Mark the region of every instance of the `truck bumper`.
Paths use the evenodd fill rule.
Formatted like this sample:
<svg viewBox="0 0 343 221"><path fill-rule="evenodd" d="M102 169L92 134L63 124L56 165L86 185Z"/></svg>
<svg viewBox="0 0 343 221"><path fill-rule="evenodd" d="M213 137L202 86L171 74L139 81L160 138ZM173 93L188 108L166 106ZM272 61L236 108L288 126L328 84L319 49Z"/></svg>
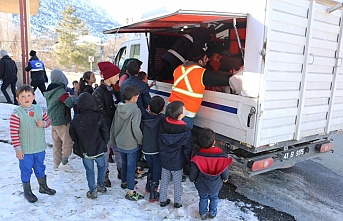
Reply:
<svg viewBox="0 0 343 221"><path fill-rule="evenodd" d="M243 163L243 172L250 177L259 174L267 172L272 170L292 167L294 165L299 162L300 162L320 156L327 153L333 153L333 142L329 140L310 142L295 146L290 147L286 150L281 150L270 153L264 154L248 158L244 158L241 162Z"/></svg>

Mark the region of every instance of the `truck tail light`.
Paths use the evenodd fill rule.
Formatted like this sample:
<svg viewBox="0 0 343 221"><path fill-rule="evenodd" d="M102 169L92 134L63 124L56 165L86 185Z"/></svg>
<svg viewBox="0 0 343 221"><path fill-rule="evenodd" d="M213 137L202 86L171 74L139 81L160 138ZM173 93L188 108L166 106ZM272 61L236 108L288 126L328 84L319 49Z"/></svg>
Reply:
<svg viewBox="0 0 343 221"><path fill-rule="evenodd" d="M329 152L327 151L332 151L334 144L335 143L330 142L328 143L321 144L316 146L316 150L320 152L320 153Z"/></svg>
<svg viewBox="0 0 343 221"><path fill-rule="evenodd" d="M265 159L264 159L256 161L252 161L252 163L251 167L252 171L256 171L263 170L272 166L274 162L274 159L272 158L267 158Z"/></svg>

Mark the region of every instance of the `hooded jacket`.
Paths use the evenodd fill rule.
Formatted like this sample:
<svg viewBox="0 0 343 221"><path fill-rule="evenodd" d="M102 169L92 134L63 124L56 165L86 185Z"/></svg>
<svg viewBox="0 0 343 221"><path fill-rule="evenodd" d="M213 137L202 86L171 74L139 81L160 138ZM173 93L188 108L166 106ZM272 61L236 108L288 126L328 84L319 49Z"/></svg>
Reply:
<svg viewBox="0 0 343 221"><path fill-rule="evenodd" d="M165 116L166 115L162 114L155 115L148 113L145 114L145 119L142 120L141 128L142 128L143 137L142 148L142 152L145 154L158 154L159 152L158 139L159 130L161 122L165 120Z"/></svg>
<svg viewBox="0 0 343 221"><path fill-rule="evenodd" d="M9 80L17 80L17 72L18 70L16 64L8 55L4 55L0 60L0 79Z"/></svg>
<svg viewBox="0 0 343 221"><path fill-rule="evenodd" d="M75 99L67 94L65 89L68 82L66 77L63 72L55 68L51 73L51 79L52 83L48 87L46 92L44 92L44 96L47 101L47 109L48 115L52 122L52 126L58 126L68 124L71 122L71 107L75 104Z"/></svg>
<svg viewBox="0 0 343 221"><path fill-rule="evenodd" d="M69 133L71 137L74 142L73 147L73 152L77 155L81 157L93 157L100 156L107 151L107 144L109 137L109 131L107 123L101 113L98 113L96 107L94 99L89 93L83 93L79 96L78 107L79 113L75 116L70 125Z"/></svg>
<svg viewBox="0 0 343 221"><path fill-rule="evenodd" d="M232 162L232 158L228 158L226 154L218 147L214 147L206 149L201 147L199 151L191 160L191 170L189 176L190 181L194 182L197 189L200 193L213 194L219 192L222 186L223 180L227 180L229 176L228 167Z"/></svg>
<svg viewBox="0 0 343 221"><path fill-rule="evenodd" d="M166 120L162 121L160 128L160 132L158 140L159 144L160 152L159 154L161 162L162 167L170 171L174 171L181 170L186 162L190 160L192 143L191 133L191 129L187 126L185 122L180 120L173 120L167 117Z"/></svg>
<svg viewBox="0 0 343 221"><path fill-rule="evenodd" d="M143 135L140 128L141 116L141 112L136 103L120 103L115 113L115 116L112 125L114 132L113 136L118 148L122 149L125 151L131 151L135 149L142 144Z"/></svg>

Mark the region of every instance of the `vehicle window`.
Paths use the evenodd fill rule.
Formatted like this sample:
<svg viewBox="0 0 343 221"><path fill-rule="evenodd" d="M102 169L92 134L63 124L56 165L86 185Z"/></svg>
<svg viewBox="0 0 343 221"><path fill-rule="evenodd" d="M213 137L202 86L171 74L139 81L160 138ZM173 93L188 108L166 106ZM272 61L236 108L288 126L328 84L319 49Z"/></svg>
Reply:
<svg viewBox="0 0 343 221"><path fill-rule="evenodd" d="M130 58L133 58L140 59L140 44L136 44L131 46L130 54Z"/></svg>
<svg viewBox="0 0 343 221"><path fill-rule="evenodd" d="M125 47L123 48L121 48L117 54L115 60L115 64L121 69L123 65L126 58L126 53L127 49L126 51L127 48Z"/></svg>

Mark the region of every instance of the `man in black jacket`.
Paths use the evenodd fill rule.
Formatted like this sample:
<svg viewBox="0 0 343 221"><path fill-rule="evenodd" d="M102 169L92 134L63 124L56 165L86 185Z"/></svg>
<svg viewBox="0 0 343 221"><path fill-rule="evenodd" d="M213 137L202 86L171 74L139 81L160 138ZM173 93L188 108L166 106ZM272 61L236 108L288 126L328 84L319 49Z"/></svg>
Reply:
<svg viewBox="0 0 343 221"><path fill-rule="evenodd" d="M8 94L6 90L9 85L11 85L11 89L13 96L13 102L16 106L18 103L16 99L16 92L17 72L18 70L16 65L14 61L10 58L5 50L1 50L0 55L1 53L0 66L0 77L3 81L1 88L1 90L5 97L7 101L7 103L12 103L11 99Z"/></svg>
<svg viewBox="0 0 343 221"><path fill-rule="evenodd" d="M175 69L189 59L188 55L190 51L202 49L207 52L209 47L212 47L211 42L211 38L215 35L215 31L214 26L207 27L209 28L202 27L191 29L191 31L178 38L178 39L171 47L162 57L162 60L164 65L160 75L163 80L173 80L173 73Z"/></svg>
<svg viewBox="0 0 343 221"><path fill-rule="evenodd" d="M37 88L38 87L42 93L46 91L46 88L45 83L49 81L48 80L44 65L44 64L36 55L36 51L32 50L31 50L29 54L31 57L29 61L28 65L25 69L28 73L30 70L31 74L31 81L30 85L33 86L34 92Z"/></svg>

